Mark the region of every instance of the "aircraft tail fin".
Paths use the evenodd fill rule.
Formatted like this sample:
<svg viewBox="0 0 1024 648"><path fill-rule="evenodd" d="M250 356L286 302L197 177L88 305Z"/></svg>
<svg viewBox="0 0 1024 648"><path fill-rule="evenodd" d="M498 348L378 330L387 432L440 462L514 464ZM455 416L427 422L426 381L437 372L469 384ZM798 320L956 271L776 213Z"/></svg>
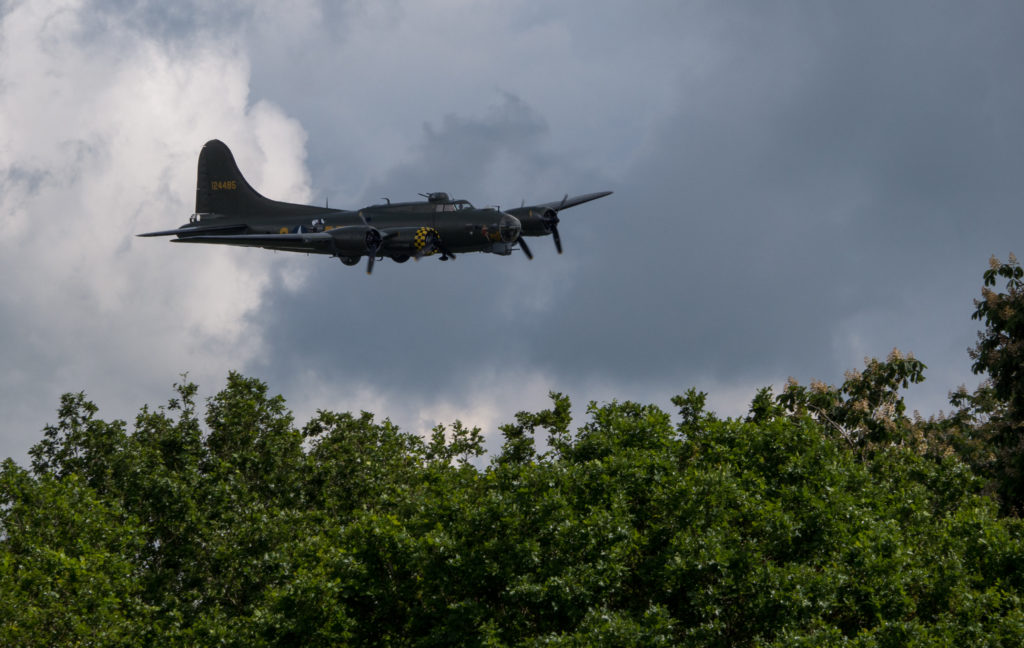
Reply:
<svg viewBox="0 0 1024 648"><path fill-rule="evenodd" d="M245 179L240 171L230 150L222 141L214 139L207 142L201 150L198 161L196 199L195 208L196 213L215 213L229 215L271 216L283 214L294 215L314 215L336 210L313 206L288 203L271 200L258 193Z"/></svg>

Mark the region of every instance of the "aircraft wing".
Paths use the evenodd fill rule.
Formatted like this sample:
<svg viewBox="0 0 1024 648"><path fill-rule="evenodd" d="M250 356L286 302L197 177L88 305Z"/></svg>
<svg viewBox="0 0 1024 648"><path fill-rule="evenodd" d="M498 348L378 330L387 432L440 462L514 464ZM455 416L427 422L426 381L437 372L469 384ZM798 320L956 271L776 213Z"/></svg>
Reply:
<svg viewBox="0 0 1024 648"><path fill-rule="evenodd" d="M523 238L527 236L541 236L552 235L557 252L562 254L562 245L557 226L561 220L556 212L610 195L612 191L602 191L570 197L566 194L563 200L511 209L507 212L519 219L522 225L522 234L517 242L526 255L532 259L532 255Z"/></svg>
<svg viewBox="0 0 1024 648"><path fill-rule="evenodd" d="M136 235L142 237L173 236L186 237L200 235L216 235L237 234L245 231L247 226L243 224L237 224L233 225L192 227L182 227L174 229L151 232Z"/></svg>
<svg viewBox="0 0 1024 648"><path fill-rule="evenodd" d="M197 243L230 245L248 247L258 247L268 249L286 251L327 252L331 250L332 236L327 232L271 234L201 235L193 235L173 240L174 243Z"/></svg>
<svg viewBox="0 0 1024 648"><path fill-rule="evenodd" d="M568 195L560 201L556 201L527 207L529 209L540 209L544 210L549 209L556 211L569 208L607 196L613 193L612 191L602 191L593 193L585 194L569 198Z"/></svg>

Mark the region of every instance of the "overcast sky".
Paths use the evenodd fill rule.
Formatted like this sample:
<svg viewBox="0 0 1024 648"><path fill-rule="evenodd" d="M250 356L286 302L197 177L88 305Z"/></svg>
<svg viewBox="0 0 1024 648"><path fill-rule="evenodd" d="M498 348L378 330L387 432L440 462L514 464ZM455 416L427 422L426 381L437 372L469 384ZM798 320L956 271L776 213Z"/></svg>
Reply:
<svg viewBox="0 0 1024 648"><path fill-rule="evenodd" d="M67 391L86 391L105 418L132 419L142 404L163 405L184 372L211 396L233 369L266 380L304 422L317 408L373 412L415 432L458 419L492 434L518 410L545 408L549 389L571 394L579 417L589 400L631 399L671 408L669 397L697 385L722 414L742 415L758 386L782 386L788 376L840 384L843 372L899 346L927 363L927 382L908 391L908 401L927 415L943 407L950 388L977 385L967 353L978 326L969 317L990 255L1024 254L1024 2L681 2L398 0L271 2L0 0L0 402L0 455L23 459ZM268 198L352 208L433 190L504 208L608 189L614 195L562 213L563 256L548 238L530 242L536 258L468 254L452 262L378 263L372 276L331 259L249 249L174 245L134 234L179 226L193 209L197 155L212 137L229 144L247 180Z"/></svg>

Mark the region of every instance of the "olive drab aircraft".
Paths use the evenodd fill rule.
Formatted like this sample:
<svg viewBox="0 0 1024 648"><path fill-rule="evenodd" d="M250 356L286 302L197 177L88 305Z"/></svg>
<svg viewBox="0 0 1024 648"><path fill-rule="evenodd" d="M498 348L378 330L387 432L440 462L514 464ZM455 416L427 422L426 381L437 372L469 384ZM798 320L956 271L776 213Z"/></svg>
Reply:
<svg viewBox="0 0 1024 648"><path fill-rule="evenodd" d="M523 237L551 235L558 253L563 251L558 229L559 211L609 195L610 191L591 193L552 202L503 210L497 207L476 208L466 200L453 200L444 192L419 194L426 200L377 204L354 211L276 201L262 196L244 179L228 147L218 139L204 144L199 156L195 211L187 223L176 229L144 233L143 237L174 236L173 242L244 246L338 257L345 265L357 265L363 256L367 258L366 272L371 274L375 260L389 258L398 263L438 254L441 260L455 259L457 253L480 252L508 255L518 247L529 259L534 257Z"/></svg>

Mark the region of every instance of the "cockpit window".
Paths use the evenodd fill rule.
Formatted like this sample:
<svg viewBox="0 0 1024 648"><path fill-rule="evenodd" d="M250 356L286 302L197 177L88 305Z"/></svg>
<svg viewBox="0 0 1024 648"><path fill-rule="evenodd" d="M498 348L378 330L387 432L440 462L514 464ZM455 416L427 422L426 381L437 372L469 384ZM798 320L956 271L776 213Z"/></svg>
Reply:
<svg viewBox="0 0 1024 648"><path fill-rule="evenodd" d="M437 205L436 210L437 213L459 211L467 209L472 209L472 205L468 201L460 200L461 201L450 202Z"/></svg>

